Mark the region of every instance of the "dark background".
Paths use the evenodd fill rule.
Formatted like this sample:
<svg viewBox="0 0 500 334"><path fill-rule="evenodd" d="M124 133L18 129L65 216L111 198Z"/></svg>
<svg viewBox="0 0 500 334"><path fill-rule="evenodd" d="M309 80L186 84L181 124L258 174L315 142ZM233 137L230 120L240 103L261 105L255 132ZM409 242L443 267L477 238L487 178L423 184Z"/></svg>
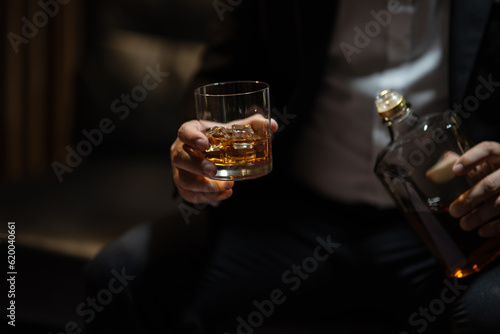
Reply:
<svg viewBox="0 0 500 334"><path fill-rule="evenodd" d="M17 54L7 37L1 47L1 92L0 157L0 236L1 290L1 333L15 332L6 323L4 303L8 289L5 285L7 252L6 235L8 221L16 221L16 333L60 333L69 322L83 323L76 313L77 306L87 298L83 290L82 268L103 246L137 224L164 216L179 205L173 198L169 156L169 148L176 135L180 102L189 80L196 71L204 45L207 21L219 19L211 0L74 0L58 7L57 12L39 27L38 33L25 44L19 44ZM142 84L148 68L157 69L170 74L121 120L111 107L113 102ZM82 132L97 129L103 118L110 119L115 128L100 139L72 170L58 178L52 167L55 161L65 165L69 147L76 150L80 142L87 139ZM7 0L0 5L3 37L11 31L22 37L22 16L32 21L35 14L41 11L38 1Z"/></svg>

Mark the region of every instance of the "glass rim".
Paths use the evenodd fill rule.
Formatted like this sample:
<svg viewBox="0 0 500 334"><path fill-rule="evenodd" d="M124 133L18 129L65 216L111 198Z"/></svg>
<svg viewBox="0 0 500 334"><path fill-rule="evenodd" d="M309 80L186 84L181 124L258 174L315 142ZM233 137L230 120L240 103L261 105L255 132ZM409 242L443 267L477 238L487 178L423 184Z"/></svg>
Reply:
<svg viewBox="0 0 500 334"><path fill-rule="evenodd" d="M262 81L240 80L236 80L234 81L229 81L217 82L204 85L200 86L194 90L194 94L196 95L209 97L209 96L213 97L232 96L245 95L257 93L264 91L270 87L268 83ZM235 93L204 93L200 91L210 87L222 86L226 85L230 85L232 84L259 84L264 86L261 88L257 88L252 90L239 92Z"/></svg>

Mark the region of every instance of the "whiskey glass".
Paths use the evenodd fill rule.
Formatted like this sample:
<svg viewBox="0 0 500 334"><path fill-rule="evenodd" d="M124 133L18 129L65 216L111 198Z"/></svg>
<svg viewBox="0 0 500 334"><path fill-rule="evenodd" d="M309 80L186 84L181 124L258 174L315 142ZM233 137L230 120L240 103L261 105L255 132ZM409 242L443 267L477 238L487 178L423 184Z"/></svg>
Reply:
<svg viewBox="0 0 500 334"><path fill-rule="evenodd" d="M258 178L271 172L272 166L270 99L269 86L266 82L254 81L232 81L213 83L199 87L194 91L197 120L201 123L209 142L209 147L204 153L205 158L213 162L217 168L217 172L213 179L222 180L244 180Z"/></svg>

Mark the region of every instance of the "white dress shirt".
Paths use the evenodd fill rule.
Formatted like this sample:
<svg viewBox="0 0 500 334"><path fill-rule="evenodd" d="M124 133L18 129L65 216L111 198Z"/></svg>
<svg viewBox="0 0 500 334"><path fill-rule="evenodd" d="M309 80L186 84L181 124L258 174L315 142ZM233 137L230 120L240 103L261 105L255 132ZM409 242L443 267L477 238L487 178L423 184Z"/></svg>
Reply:
<svg viewBox="0 0 500 334"><path fill-rule="evenodd" d="M294 170L300 179L324 195L346 203L366 203L381 207L392 207L394 203L373 172L376 156L390 140L388 130L378 115L373 102L376 95L383 89L395 89L404 95L407 101L412 103L415 112L419 114L443 111L447 109L447 55L449 0L378 0L344 1L340 1L328 54L328 58L321 91L315 105L311 120L306 126L297 151Z"/></svg>

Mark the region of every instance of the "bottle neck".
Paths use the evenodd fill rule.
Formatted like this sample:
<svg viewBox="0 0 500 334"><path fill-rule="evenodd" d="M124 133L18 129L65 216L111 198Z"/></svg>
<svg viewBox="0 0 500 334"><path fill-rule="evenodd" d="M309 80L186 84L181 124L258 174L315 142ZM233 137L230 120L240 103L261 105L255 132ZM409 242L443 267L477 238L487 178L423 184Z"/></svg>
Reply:
<svg viewBox="0 0 500 334"><path fill-rule="evenodd" d="M388 127L390 133L391 141L394 141L411 130L417 124L419 120L419 116L412 112L412 108L409 106L403 112L386 119L384 122Z"/></svg>

